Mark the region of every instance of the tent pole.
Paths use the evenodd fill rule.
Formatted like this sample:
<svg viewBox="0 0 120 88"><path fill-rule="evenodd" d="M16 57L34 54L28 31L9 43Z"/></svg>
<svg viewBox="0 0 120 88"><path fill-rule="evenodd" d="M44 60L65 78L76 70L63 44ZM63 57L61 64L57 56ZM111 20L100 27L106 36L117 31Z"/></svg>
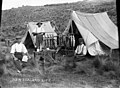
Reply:
<svg viewBox="0 0 120 88"><path fill-rule="evenodd" d="M72 34L71 32L72 36L72 43L73 43L73 29L72 23L71 21L71 26ZM72 45L72 49L74 52L74 49L73 44Z"/></svg>
<svg viewBox="0 0 120 88"><path fill-rule="evenodd" d="M113 57L112 56L112 49L110 49L109 58Z"/></svg>

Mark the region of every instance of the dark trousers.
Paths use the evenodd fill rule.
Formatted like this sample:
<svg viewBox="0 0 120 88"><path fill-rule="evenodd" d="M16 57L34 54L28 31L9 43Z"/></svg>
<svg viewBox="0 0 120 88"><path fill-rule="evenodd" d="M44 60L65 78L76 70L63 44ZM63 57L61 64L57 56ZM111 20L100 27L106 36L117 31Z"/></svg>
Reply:
<svg viewBox="0 0 120 88"><path fill-rule="evenodd" d="M14 60L14 63L17 69L20 71L22 70L21 61L19 60Z"/></svg>
<svg viewBox="0 0 120 88"><path fill-rule="evenodd" d="M29 65L31 65L27 62L22 61L22 68L24 68L28 66Z"/></svg>
<svg viewBox="0 0 120 88"><path fill-rule="evenodd" d="M19 60L14 60L14 64L19 71L23 70L22 69L21 62L23 57L23 53L21 52L16 52L14 53L15 57Z"/></svg>
<svg viewBox="0 0 120 88"><path fill-rule="evenodd" d="M37 49L41 49L43 45L43 35L41 34L37 34L36 37L36 43Z"/></svg>

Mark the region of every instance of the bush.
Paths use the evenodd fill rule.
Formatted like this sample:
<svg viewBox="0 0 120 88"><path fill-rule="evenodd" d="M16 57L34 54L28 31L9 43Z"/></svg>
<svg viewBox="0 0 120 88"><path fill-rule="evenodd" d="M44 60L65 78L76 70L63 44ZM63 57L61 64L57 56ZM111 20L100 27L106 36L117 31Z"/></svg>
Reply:
<svg viewBox="0 0 120 88"><path fill-rule="evenodd" d="M95 58L95 61L94 59L92 65L97 69L99 69L101 67L101 63L99 59L97 58Z"/></svg>
<svg viewBox="0 0 120 88"><path fill-rule="evenodd" d="M76 73L82 73L86 74L90 76L91 75L95 75L95 70L92 65L92 60L86 60L84 61L76 62L76 64L77 66L75 70L76 70Z"/></svg>
<svg viewBox="0 0 120 88"><path fill-rule="evenodd" d="M99 68L103 67L103 64L104 66L109 58L107 57L109 56L100 55L102 56L96 56L93 61L92 65L97 69L101 69Z"/></svg>
<svg viewBox="0 0 120 88"><path fill-rule="evenodd" d="M119 71L120 66L118 61L114 60L114 57L110 58L107 56L97 56L94 60L92 64L96 70L97 73L101 75L104 75L105 77L114 78L119 78L120 76L120 69Z"/></svg>
<svg viewBox="0 0 120 88"><path fill-rule="evenodd" d="M71 57L65 56L61 63L61 64L65 69L66 70L73 70L76 66L75 62L74 61L74 57Z"/></svg>
<svg viewBox="0 0 120 88"><path fill-rule="evenodd" d="M1 60L5 59L5 55L0 51L0 60Z"/></svg>
<svg viewBox="0 0 120 88"><path fill-rule="evenodd" d="M103 64L103 70L106 71L115 71L117 67L117 65L115 65L115 63L111 61L107 61L105 64L104 66Z"/></svg>
<svg viewBox="0 0 120 88"><path fill-rule="evenodd" d="M4 56L0 51L0 78L4 73L4 68L5 60Z"/></svg>

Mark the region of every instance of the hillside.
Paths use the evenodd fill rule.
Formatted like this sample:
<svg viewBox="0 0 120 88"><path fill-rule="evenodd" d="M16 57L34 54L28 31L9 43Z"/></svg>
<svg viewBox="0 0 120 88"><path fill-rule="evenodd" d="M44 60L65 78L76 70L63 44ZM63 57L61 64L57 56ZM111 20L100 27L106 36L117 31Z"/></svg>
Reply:
<svg viewBox="0 0 120 88"><path fill-rule="evenodd" d="M119 51L112 51L110 58L108 55L102 56L104 55L100 55L93 57L89 56L73 56L74 53L72 51L72 56L70 51L66 52L65 53L62 49L60 52L55 53L55 54L50 52L49 54L45 51L47 53L39 55L45 56L44 62L44 74L40 74L42 73L42 67L43 67L41 63L40 57L30 52L31 60L30 58L26 64L28 66L24 68L23 69L21 73L17 73L10 53L10 48L8 45L8 41L4 41L6 42L0 42L0 55L1 63L3 59L5 62L4 69L2 63L0 67L0 75L3 74L1 78L0 79L0 88L120 88L120 64L119 55L120 57ZM117 26L116 2L115 1L107 0L107 2L106 3L105 0L98 1L100 0L96 0L93 2L89 2L89 0L85 0L84 2L69 3L59 4L55 4L40 6L24 6L17 8L13 8L9 10L3 10L2 13L2 18L0 32L0 40L3 41L7 38L11 40L9 45L12 45L14 41L11 39L14 39L16 35L24 35L27 29L26 23L28 22L35 21L51 21L51 20L55 21L57 28L62 32L63 32L67 25L70 18L71 9L72 10L77 10L82 12L91 13L95 13L107 11L110 18ZM40 66L39 71L36 69L36 65ZM54 58L54 59L55 60L51 59L51 53ZM39 64L38 65L36 64L36 60L37 60ZM5 69L5 71L2 70ZM5 72L5 74L2 73Z"/></svg>
<svg viewBox="0 0 120 88"><path fill-rule="evenodd" d="M111 20L117 25L116 3L115 1L107 2L89 2L87 0L83 2L69 3L59 4L55 4L40 6L24 6L17 8L13 8L9 10L3 10L2 12L1 29L2 34L1 35L5 37L6 36L13 36L17 35L13 33L22 34L24 34L26 28L25 24L26 22L35 21L48 21L54 20L58 29L62 32L63 32L67 25L70 17L70 10L78 10L82 12L85 12L94 13L108 11L108 14Z"/></svg>

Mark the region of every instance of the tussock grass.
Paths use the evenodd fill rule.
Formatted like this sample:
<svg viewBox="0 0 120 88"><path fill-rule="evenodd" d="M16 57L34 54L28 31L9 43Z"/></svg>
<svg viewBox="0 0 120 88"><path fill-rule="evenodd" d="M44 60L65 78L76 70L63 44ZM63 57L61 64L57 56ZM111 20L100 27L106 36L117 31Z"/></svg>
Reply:
<svg viewBox="0 0 120 88"><path fill-rule="evenodd" d="M5 54L1 52L0 54L0 58L5 59L7 62L7 70L11 71L13 73L11 74L6 74L2 76L0 80L0 84L2 84L2 86L10 88L10 87L12 88L13 86L16 87L21 86L22 83L24 87L25 86L29 88L28 86L32 86L32 84L39 85L41 86L42 83L46 83L50 86L50 84L57 86L57 85L54 84L59 84L63 85L68 87L68 88L70 87L70 85L74 85L74 86L79 84L79 81L81 84L79 85L82 85L82 82L85 81L85 82L94 86L97 86L94 88L103 88L103 86L107 86L106 84L116 85L112 87L114 88L118 88L116 87L114 87L119 85L120 72L119 58L119 52L115 51L110 58L106 56L99 56L99 59L98 56L91 58L85 57L85 60L75 62L75 58L73 57L66 56L60 55L57 56L59 57L55 60L58 60L56 64L54 65L46 66L46 73L43 77L40 73L35 70L34 69L34 65L32 65L28 68L21 74L16 73L15 69L11 60L12 59L8 53ZM32 81L16 82L11 82L11 81L9 81L15 79L29 79L44 80L44 82ZM83 86L88 85L83 83ZM50 80L48 81L46 82L46 80ZM69 84L69 86L67 85L65 84ZM80 59L81 57L77 58ZM10 82L12 83L10 85ZM74 87L73 87L71 88L76 88ZM76 65L75 67L73 66ZM45 87L44 85L43 88ZM48 87L50 88L52 87ZM32 61L31 62L32 64Z"/></svg>

